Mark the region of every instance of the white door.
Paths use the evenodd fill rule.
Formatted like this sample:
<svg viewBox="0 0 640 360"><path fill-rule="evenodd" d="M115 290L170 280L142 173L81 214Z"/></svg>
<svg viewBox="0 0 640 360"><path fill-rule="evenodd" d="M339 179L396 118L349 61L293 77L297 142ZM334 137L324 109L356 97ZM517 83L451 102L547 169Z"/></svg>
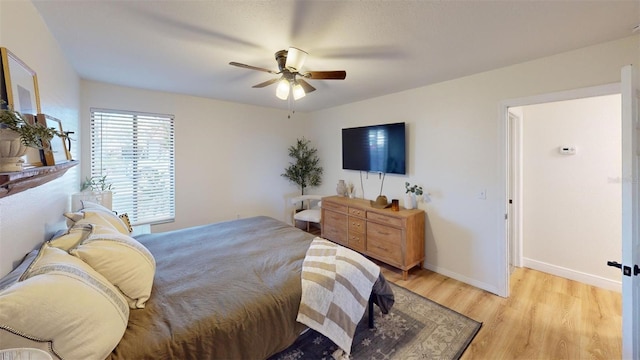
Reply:
<svg viewBox="0 0 640 360"><path fill-rule="evenodd" d="M636 266L640 266L640 236L639 232L640 208L640 174L639 170L640 146L640 127L638 119L638 109L639 99L637 70L630 65L623 68L621 74L622 114L622 268L622 308L623 324L622 335L623 359L640 359L640 277L636 270Z"/></svg>

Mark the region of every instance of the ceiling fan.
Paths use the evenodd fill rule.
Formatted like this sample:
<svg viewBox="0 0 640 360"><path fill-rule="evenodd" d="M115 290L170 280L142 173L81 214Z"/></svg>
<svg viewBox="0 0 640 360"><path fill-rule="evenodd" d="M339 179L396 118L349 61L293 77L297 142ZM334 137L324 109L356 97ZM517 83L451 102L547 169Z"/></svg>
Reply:
<svg viewBox="0 0 640 360"><path fill-rule="evenodd" d="M287 100L292 92L294 100L298 100L316 89L303 79L324 80L334 79L337 80L342 80L346 78L346 71L342 70L336 71L300 71L308 54L304 51L291 46L288 50L280 50L275 53L275 59L277 62L279 71L274 71L262 68L235 62L229 62L230 65L252 70L261 71L276 75L282 74L281 77L272 79L253 86L253 88L262 88L277 82L276 96L283 100Z"/></svg>

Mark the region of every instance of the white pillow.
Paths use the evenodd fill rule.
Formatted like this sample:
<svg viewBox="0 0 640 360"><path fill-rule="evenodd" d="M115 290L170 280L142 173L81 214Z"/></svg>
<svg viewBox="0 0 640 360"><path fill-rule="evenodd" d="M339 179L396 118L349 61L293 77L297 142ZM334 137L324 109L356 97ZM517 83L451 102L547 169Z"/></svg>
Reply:
<svg viewBox="0 0 640 360"><path fill-rule="evenodd" d="M105 359L121 340L127 326L129 311L126 301L113 285L82 261L61 250L44 243L37 257L18 282L0 292L0 349L24 346L26 339L34 343L47 344L44 348L59 358L68 359Z"/></svg>
<svg viewBox="0 0 640 360"><path fill-rule="evenodd" d="M110 212L112 212L112 210L98 203L86 200L81 200L82 205L82 209L89 209L100 210Z"/></svg>
<svg viewBox="0 0 640 360"><path fill-rule="evenodd" d="M132 309L143 308L151 293L156 266L155 259L149 250L132 237L119 233L111 227L95 224L91 233L76 247L70 250L70 254L74 255L88 264L95 270L102 275L121 291L126 298L129 305Z"/></svg>

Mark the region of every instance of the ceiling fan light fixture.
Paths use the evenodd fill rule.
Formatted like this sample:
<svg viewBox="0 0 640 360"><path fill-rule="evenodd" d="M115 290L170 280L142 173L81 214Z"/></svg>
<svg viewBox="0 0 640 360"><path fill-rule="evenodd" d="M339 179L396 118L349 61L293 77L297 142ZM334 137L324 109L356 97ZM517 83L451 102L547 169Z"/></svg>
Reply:
<svg viewBox="0 0 640 360"><path fill-rule="evenodd" d="M279 99L283 100L287 100L290 90L290 86L289 81L283 78L278 83L278 85L276 91L276 95Z"/></svg>
<svg viewBox="0 0 640 360"><path fill-rule="evenodd" d="M302 98L307 95L306 94L304 88L300 84L296 82L296 83L293 87L293 94L294 100L297 100Z"/></svg>
<svg viewBox="0 0 640 360"><path fill-rule="evenodd" d="M288 50L286 62L285 67L294 71L299 71L302 67L307 57L308 53L304 51L294 47L290 47Z"/></svg>

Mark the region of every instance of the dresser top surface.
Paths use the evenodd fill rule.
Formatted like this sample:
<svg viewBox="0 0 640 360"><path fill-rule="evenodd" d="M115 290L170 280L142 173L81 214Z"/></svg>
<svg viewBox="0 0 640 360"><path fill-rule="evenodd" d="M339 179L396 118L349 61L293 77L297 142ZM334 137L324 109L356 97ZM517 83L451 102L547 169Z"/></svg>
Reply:
<svg viewBox="0 0 640 360"><path fill-rule="evenodd" d="M402 207L401 206L399 211L394 211L389 207L382 209L371 206L371 201L364 199L352 199L347 197L339 196L331 196L322 198L323 204L326 202L331 202L350 207L355 207L360 208L364 210L385 215L397 217L405 217L410 216L415 214L424 213L424 210L420 209L413 209L409 210Z"/></svg>

